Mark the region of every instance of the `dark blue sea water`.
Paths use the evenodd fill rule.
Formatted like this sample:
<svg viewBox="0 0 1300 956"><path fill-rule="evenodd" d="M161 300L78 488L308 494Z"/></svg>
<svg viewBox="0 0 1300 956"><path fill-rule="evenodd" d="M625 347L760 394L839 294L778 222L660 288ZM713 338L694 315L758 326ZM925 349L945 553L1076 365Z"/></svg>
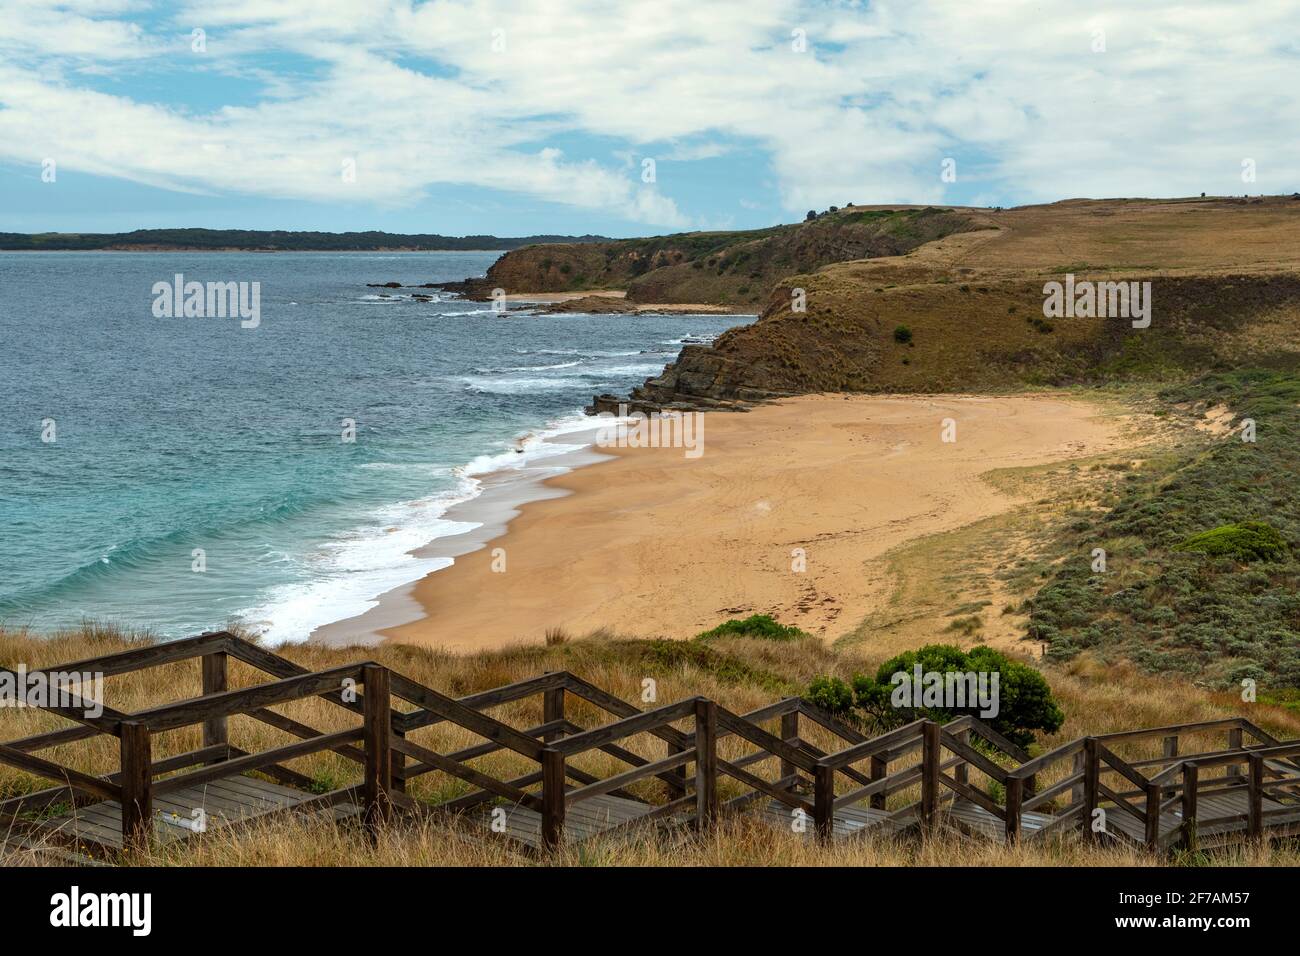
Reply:
<svg viewBox="0 0 1300 956"><path fill-rule="evenodd" d="M482 274L498 254L0 253L0 623L46 630L95 618L174 636L240 622L277 640L302 640L314 627L362 612L380 595L437 567L409 552L458 527L443 515L450 504L475 495L482 476L520 458L512 449L522 435L562 434L577 429L580 410L595 392L623 392L673 359L684 336L709 336L749 319L729 316L620 316L497 314L484 304L447 299L418 303L410 290L370 289L366 282L432 283ZM179 273L187 280L260 282L260 325L243 329L238 318L156 318L152 286ZM528 441L526 458L551 454L567 446ZM343 442L344 419L355 420L355 442Z"/></svg>

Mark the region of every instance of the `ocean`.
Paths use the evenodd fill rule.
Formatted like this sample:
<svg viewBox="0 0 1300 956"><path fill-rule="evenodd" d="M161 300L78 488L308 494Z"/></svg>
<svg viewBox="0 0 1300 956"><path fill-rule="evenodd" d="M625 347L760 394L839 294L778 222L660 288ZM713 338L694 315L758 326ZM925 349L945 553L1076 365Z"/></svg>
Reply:
<svg viewBox="0 0 1300 956"><path fill-rule="evenodd" d="M685 339L706 340L750 317L497 314L488 305L447 298L424 302L411 297L434 290L368 288L366 283L422 284L482 275L499 253L0 253L0 625L48 631L90 620L119 624L167 639L238 624L275 642L304 640L315 628L365 612L384 594L450 562L411 553L468 525L447 516L448 508L475 498L491 474L578 450L593 425L580 411L596 392L623 393L673 359ZM179 275L187 281L260 283L257 323L232 317L170 317L155 305L154 285Z"/></svg>

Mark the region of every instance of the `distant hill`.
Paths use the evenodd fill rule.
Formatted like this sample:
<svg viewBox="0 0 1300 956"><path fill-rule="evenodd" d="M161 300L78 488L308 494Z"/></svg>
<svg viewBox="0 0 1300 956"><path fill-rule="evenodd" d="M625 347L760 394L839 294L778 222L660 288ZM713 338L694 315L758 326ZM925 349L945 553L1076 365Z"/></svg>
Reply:
<svg viewBox="0 0 1300 956"><path fill-rule="evenodd" d="M975 227L966 213L936 208L894 208L851 206L822 214L801 223L744 231L682 233L656 237L541 246L518 249L499 259L483 278L445 286L471 298L486 299L495 287L514 292L572 292L609 289L626 290L628 303L701 303L726 307L737 312L756 311L766 303L773 284L792 274L816 270L835 262L900 255L926 242Z"/></svg>
<svg viewBox="0 0 1300 956"><path fill-rule="evenodd" d="M455 237L432 234L396 234L379 231L331 233L327 232L191 229L143 229L125 233L42 233L38 234L0 233L0 251L70 251L83 250L144 251L194 250L201 251L405 251L512 250L523 246L552 243L580 244L609 241L604 237L589 235L580 236L540 235L513 238L482 235Z"/></svg>
<svg viewBox="0 0 1300 956"><path fill-rule="evenodd" d="M741 405L783 395L825 391L891 392L976 391L1135 379L1174 379L1184 374L1245 367L1300 368L1300 197L1078 200L1004 210L948 209L942 220L965 219L965 226L932 232L921 225L940 216L914 206L903 230L922 239L898 254L852 255L790 271L764 288L758 322L725 332L711 346L687 345L674 363L631 393L632 403L643 408ZM1133 328L1128 320L1079 317L1045 319L1044 285L1072 274L1079 280L1151 282L1152 319L1149 329ZM618 396L600 396L595 408L616 408ZM806 297L806 311L791 308L796 289ZM512 258L536 254L524 249L504 256L494 269Z"/></svg>

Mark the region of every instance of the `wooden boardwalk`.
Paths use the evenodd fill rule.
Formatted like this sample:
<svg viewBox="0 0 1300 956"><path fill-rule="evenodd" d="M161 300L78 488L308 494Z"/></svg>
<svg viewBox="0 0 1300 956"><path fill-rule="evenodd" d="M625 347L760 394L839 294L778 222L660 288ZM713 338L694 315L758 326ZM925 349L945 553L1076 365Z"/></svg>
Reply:
<svg viewBox="0 0 1300 956"><path fill-rule="evenodd" d="M248 823L272 813L288 810L309 811L310 799L302 791L258 778L240 775L227 777L173 791L154 800L152 841L161 845L186 840L195 835L195 820L206 830L237 823ZM57 838L66 832L69 836L67 842L82 845L90 844L110 852L122 851L122 805L116 801L106 801L75 808L42 821L41 830L44 836ZM357 816L361 810L353 804L345 803L329 807L329 813L336 819Z"/></svg>
<svg viewBox="0 0 1300 956"><path fill-rule="evenodd" d="M962 717L943 725L924 719L871 738L799 698L788 698L740 716L701 696L644 711L571 673L556 672L455 699L370 661L314 672L223 631L50 668L45 673L99 673L106 677L192 659L200 664L202 696L129 713L68 698L46 707L70 725L0 745L0 762L51 781L49 787L0 800L0 836L11 849L37 846L109 859L278 815L324 814L375 831L400 816L436 814L461 824L467 833L536 852L650 826L707 830L722 816L749 811L765 823L826 842L856 839L872 833L903 837L948 828L975 838L1014 841L1068 837L1125 842L1159 852L1300 834L1300 741L1279 741L1242 717L1080 738L1034 758L974 717ZM98 737L113 738L121 757L118 771L97 777L39 754ZM356 766L359 780L325 791L291 764L327 750ZM352 717L346 729L322 732L274 709L306 698L324 700ZM291 741L251 754L232 745L228 725L236 717L274 727ZM201 728L199 749L160 758L154 756L154 736L188 726ZM540 722L520 728L491 715L499 706L538 697ZM442 724L478 742L440 751L423 730ZM266 681L231 691L227 671L232 660L266 675ZM408 797L411 780L437 773L440 803ZM481 759L504 754L526 771L510 780L489 773ZM589 728L569 718L578 713L603 715ZM597 774L612 759L625 769Z"/></svg>
<svg viewBox="0 0 1300 956"><path fill-rule="evenodd" d="M577 843L621 829L629 829L656 809L655 805L625 798L603 795L578 803L573 812L566 815L563 837L565 842ZM485 807L469 816L469 820L481 827L480 837L489 838L496 834L504 835L528 850L542 850L542 816L540 812L523 806L499 806ZM683 821L671 819L661 821L664 826L678 825Z"/></svg>

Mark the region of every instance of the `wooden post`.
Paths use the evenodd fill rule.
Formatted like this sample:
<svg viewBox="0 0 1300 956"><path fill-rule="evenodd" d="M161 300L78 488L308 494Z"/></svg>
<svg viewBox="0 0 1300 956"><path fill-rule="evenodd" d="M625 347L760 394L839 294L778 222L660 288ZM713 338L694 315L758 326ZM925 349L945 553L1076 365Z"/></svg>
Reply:
<svg viewBox="0 0 1300 956"><path fill-rule="evenodd" d="M1179 737L1176 735L1171 735L1163 738L1162 747L1162 755L1167 758L1177 758L1179 751ZM1167 797L1173 795L1176 791L1176 787L1168 787L1163 792L1163 796ZM1161 768L1166 770L1169 764L1166 764Z"/></svg>
<svg viewBox="0 0 1300 956"><path fill-rule="evenodd" d="M1077 804L1083 802L1084 798L1084 785L1082 777L1082 773L1085 768L1085 752L1082 750L1074 754L1072 764L1072 775L1077 774L1081 775L1080 782L1071 787L1070 794L1070 801L1071 805Z"/></svg>
<svg viewBox="0 0 1300 956"><path fill-rule="evenodd" d="M717 703L711 700L701 699L695 703L696 791L696 828L702 831L711 828L719 814L717 754Z"/></svg>
<svg viewBox="0 0 1300 956"><path fill-rule="evenodd" d="M1196 851L1198 842L1196 820L1198 812L1198 802L1199 768L1195 761L1183 764L1183 795L1182 799L1183 821L1182 825L1184 844L1189 851Z"/></svg>
<svg viewBox="0 0 1300 956"><path fill-rule="evenodd" d="M147 850L153 829L153 817L151 787L151 737L148 725L135 721L123 721L120 727L120 743L122 806L121 824L124 851L133 852Z"/></svg>
<svg viewBox="0 0 1300 956"><path fill-rule="evenodd" d="M799 730L800 714L796 711L781 715L781 725L780 736L783 741L793 747L797 745ZM780 777L784 779L797 773L797 767L782 758L780 765Z"/></svg>
<svg viewBox="0 0 1300 956"><path fill-rule="evenodd" d="M665 785L667 792L667 799L671 801L685 797L687 793L687 781L686 764L665 771ZM666 741L667 756L672 756L680 753L688 748L672 741Z"/></svg>
<svg viewBox="0 0 1300 956"><path fill-rule="evenodd" d="M228 656L225 651L204 654L201 659L202 692L204 696L228 691ZM204 721L202 725L202 746L227 745L229 741L228 734L228 717L220 716Z"/></svg>
<svg viewBox="0 0 1300 956"><path fill-rule="evenodd" d="M1239 727L1229 731L1227 743L1228 749L1240 749L1243 745L1243 730ZM1225 769L1225 776L1230 779L1241 775L1242 767L1240 764L1229 764Z"/></svg>
<svg viewBox="0 0 1300 956"><path fill-rule="evenodd" d="M391 790L398 793L406 793L407 788L404 774L406 766L406 756L392 746L390 741L391 760L390 781ZM390 730L392 739L405 740L405 731Z"/></svg>
<svg viewBox="0 0 1300 956"><path fill-rule="evenodd" d="M391 722L390 676L387 669L378 665L364 665L363 670L364 697L363 702L363 727L365 766L362 790L364 821L372 836L377 835L380 826L390 818L392 806L390 796L392 761L390 734Z"/></svg>
<svg viewBox="0 0 1300 956"><path fill-rule="evenodd" d="M928 720L923 723L922 734L922 769L920 814L922 829L928 832L934 829L937 819L941 749L940 744L940 725L933 721Z"/></svg>
<svg viewBox="0 0 1300 956"><path fill-rule="evenodd" d="M963 759L957 766L953 768L954 774L954 779L960 783L969 784L969 764ZM965 744L969 744L970 740L970 734L969 730L962 730L955 735L957 740Z"/></svg>
<svg viewBox="0 0 1300 956"><path fill-rule="evenodd" d="M885 778L888 774L888 762L886 758L873 755L870 759L870 768L869 775L872 782ZM887 794L881 792L871 795L869 804L872 809L886 809Z"/></svg>
<svg viewBox="0 0 1300 956"><path fill-rule="evenodd" d="M565 687L560 687L549 689L543 692L543 722L548 723L565 719ZM564 735L562 731L548 731L542 738L544 742L550 742Z"/></svg>
<svg viewBox="0 0 1300 956"><path fill-rule="evenodd" d="M1162 788L1157 784L1148 783L1145 788L1146 797L1145 802L1145 846L1150 851L1159 851L1160 821L1161 816L1160 811Z"/></svg>
<svg viewBox="0 0 1300 956"><path fill-rule="evenodd" d="M1084 813L1083 824L1086 839L1098 840L1098 833L1093 830L1093 815L1098 806L1100 768L1099 764L1098 743L1095 737L1087 737L1084 742L1084 774L1083 793Z"/></svg>
<svg viewBox="0 0 1300 956"><path fill-rule="evenodd" d="M542 846L549 851L558 850L562 844L565 821L565 757L563 753L546 747L541 754L542 786Z"/></svg>
<svg viewBox="0 0 1300 956"><path fill-rule="evenodd" d="M1264 771L1264 759L1261 755L1253 753L1248 756L1249 766L1248 810L1247 815L1248 836L1252 839L1260 839L1263 833L1262 818L1262 807Z"/></svg>
<svg viewBox="0 0 1300 956"><path fill-rule="evenodd" d="M1022 805L1024 789L1024 780L1019 777L1008 777L1006 784L1006 816L1005 825L1006 843L1011 844L1018 842L1021 836L1021 827Z"/></svg>
<svg viewBox="0 0 1300 956"><path fill-rule="evenodd" d="M829 845L833 838L834 808L834 779L835 771L833 767L819 764L814 769L814 821L817 838L821 843Z"/></svg>

